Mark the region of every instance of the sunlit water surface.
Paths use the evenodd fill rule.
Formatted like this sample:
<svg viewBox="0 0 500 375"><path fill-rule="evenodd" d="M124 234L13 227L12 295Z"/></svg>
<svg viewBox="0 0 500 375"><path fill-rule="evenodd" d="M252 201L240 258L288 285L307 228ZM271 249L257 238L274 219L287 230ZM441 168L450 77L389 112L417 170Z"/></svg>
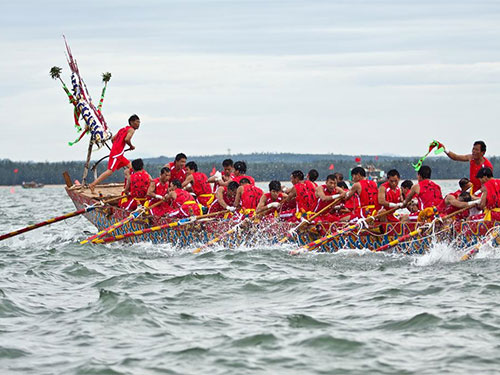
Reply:
<svg viewBox="0 0 500 375"><path fill-rule="evenodd" d="M195 256L191 250L149 244L129 245L123 243L93 246L80 245L77 241L86 237L84 231L96 231L90 223L81 217L42 228L0 243L0 374L13 374L357 374L498 374L500 366L500 253L488 247L481 250L476 259L459 262L461 252L439 243L425 256L374 254L367 251L344 250L334 254L313 254L292 257L287 253L293 246L216 249ZM0 234L75 209L62 187L25 190L0 187Z"/></svg>

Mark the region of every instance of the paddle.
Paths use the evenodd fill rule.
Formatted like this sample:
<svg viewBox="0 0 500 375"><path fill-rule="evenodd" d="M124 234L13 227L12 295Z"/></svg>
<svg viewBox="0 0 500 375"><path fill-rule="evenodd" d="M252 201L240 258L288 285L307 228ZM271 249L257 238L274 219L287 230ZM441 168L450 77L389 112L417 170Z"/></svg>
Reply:
<svg viewBox="0 0 500 375"><path fill-rule="evenodd" d="M472 247L472 249L462 256L460 260L465 261L470 259L477 254L482 246L489 242L494 240L499 236L500 232L500 228L496 227L495 229L485 240L481 241Z"/></svg>
<svg viewBox="0 0 500 375"><path fill-rule="evenodd" d="M234 226L229 230L221 235L218 236L208 242L202 246L198 248L193 251L193 255L198 253L204 249L218 242L225 237L232 234L233 233L244 223L246 223L250 219L247 217L239 223Z"/></svg>
<svg viewBox="0 0 500 375"><path fill-rule="evenodd" d="M216 237L202 246L198 248L193 251L194 254L198 253L202 250L218 242L225 237L235 232L243 223L247 222L251 218L247 217L245 219L223 234L217 237ZM259 215L263 216L267 214L269 211L274 209L274 207L270 207L272 208L266 208L262 211L261 211ZM260 218L256 215L252 221L252 223L256 223Z"/></svg>
<svg viewBox="0 0 500 375"><path fill-rule="evenodd" d="M406 240L419 234L426 228L424 227L419 227L419 228L390 242L387 244L380 247L371 251L375 252L384 251L388 249L397 245L403 241L407 241ZM457 215L458 214L464 211L469 209L471 207L465 207L441 218L441 220L445 220Z"/></svg>
<svg viewBox="0 0 500 375"><path fill-rule="evenodd" d="M85 213L89 212L93 210L97 207L97 203L82 209L57 217L35 224L26 227L6 234L0 236L0 241L9 238L13 237L18 235L32 230L38 228L60 221ZM99 205L109 203L119 199L123 197L115 197L101 202L100 201Z"/></svg>
<svg viewBox="0 0 500 375"><path fill-rule="evenodd" d="M286 236L279 240L280 245L281 244L285 242L290 238L291 238L296 231L301 228L304 224L313 220L320 215L325 212L339 202L343 198L338 198L334 200L329 204L319 211L313 215L306 221L302 221L295 227L290 230L286 235Z"/></svg>
<svg viewBox="0 0 500 375"><path fill-rule="evenodd" d="M349 232L359 227L361 220L358 220L356 223L336 232L325 236L317 240L311 242L303 246L298 249L290 251L290 255L296 255L303 252L308 251L313 251L316 247L321 246L329 242L334 239L334 238ZM371 222L378 218L389 214L393 212L399 208L397 207L391 209L383 211L374 216L370 216L363 220L366 224L367 223Z"/></svg>
<svg viewBox="0 0 500 375"><path fill-rule="evenodd" d="M162 199L149 207L144 207L142 206L134 211L127 217L115 223L94 235L89 237L86 239L80 242L80 244L85 244L89 242L93 242L96 240L101 239L112 232L131 221L136 219L139 217L148 209L154 208L164 202Z"/></svg>
<svg viewBox="0 0 500 375"><path fill-rule="evenodd" d="M163 229L170 228L187 224L192 223L200 219L212 217L221 214L228 212L228 210L224 210L208 214L196 216L192 218L187 218L179 220L175 222L160 225L123 234L115 236L105 238L101 239L97 239L92 243L109 243L136 236L148 233L159 231Z"/></svg>

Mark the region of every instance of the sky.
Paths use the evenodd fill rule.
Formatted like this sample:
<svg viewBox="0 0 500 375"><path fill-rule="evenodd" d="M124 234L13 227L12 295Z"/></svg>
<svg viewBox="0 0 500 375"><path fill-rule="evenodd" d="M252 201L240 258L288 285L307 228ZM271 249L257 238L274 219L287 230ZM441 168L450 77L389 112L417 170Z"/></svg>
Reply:
<svg viewBox="0 0 500 375"><path fill-rule="evenodd" d="M500 138L497 134L500 105L500 1L428 0L265 0L170 0L143 1L117 0L74 2L57 1L20 0L2 3L0 10L0 107L3 122L0 146L0 159L44 161L81 160L86 156L88 138L70 148L66 142L76 139L71 106L59 83L50 78L48 72L53 65L63 67L62 78L69 84L70 73L65 59L62 33L66 36L95 102L100 98L101 73L112 72L102 112L114 134L125 125L130 114L139 114L142 124L132 140L137 149L127 157L171 156L181 152L192 155L264 152L318 153L422 156L433 139L438 139L456 153L469 153L474 140L483 139L488 145L487 155L500 155ZM95 158L106 155L105 149L95 152Z"/></svg>

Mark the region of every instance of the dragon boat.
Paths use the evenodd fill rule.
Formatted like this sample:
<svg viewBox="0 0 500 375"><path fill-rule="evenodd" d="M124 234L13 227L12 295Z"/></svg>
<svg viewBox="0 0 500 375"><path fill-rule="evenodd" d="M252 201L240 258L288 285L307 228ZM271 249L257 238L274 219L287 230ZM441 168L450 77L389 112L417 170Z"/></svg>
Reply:
<svg viewBox="0 0 500 375"><path fill-rule="evenodd" d="M417 236L412 236L407 240L390 247L390 251L412 254L423 254L435 241L453 243L453 247L465 249L480 242L492 227L500 223L479 221L455 220L430 227L429 223L393 223L375 222L370 225L338 236L314 250L321 252L335 252L341 249L364 249L375 250L413 232L419 228L424 230ZM163 217L155 217L148 215L142 215L137 219L128 222L114 231L112 237L134 232L138 234L122 239L128 243L151 242L155 244L169 244L173 246L185 248L194 248L215 239L236 225L236 221L229 219L212 219L200 220L173 227L141 234L145 229L166 224L173 221ZM118 207L116 203L96 205L100 201L120 196L124 184L108 184L97 186L98 195L91 194L89 190L81 185L73 185L68 183L65 190L78 210L95 204L97 208L83 214L99 231L101 231L130 216L131 212ZM297 223L278 220L264 220L259 222L249 221L249 225L243 226L218 242L219 246L230 247L265 245L275 245L292 229L296 227ZM303 246L343 227L344 223L316 222L308 225L289 238L289 244L296 246Z"/></svg>
<svg viewBox="0 0 500 375"><path fill-rule="evenodd" d="M313 247L317 251L334 252L345 248L379 250L383 247L410 254L424 252L435 241L452 241L455 247L466 248L482 241L496 223L457 221L449 223L434 222L432 226L427 223L388 223L370 222L370 225L351 227L343 232L346 223L335 223L319 222L301 226L300 230L295 231L298 223L275 220L265 220L258 222L252 219L240 225L231 219L205 218L193 221L183 221L181 225L168 226L168 218L148 216L145 212L131 220L124 220L131 216L130 212L118 207L117 202L122 190L122 184L107 184L96 187L101 195L94 195L86 188L88 173L92 171L97 179L97 166L106 156L90 166L92 151L106 146L112 135L103 116L102 109L106 87L111 78L111 72L102 73L103 86L98 104L94 104L67 42L64 39L68 64L71 72L71 91L66 85L61 77L62 68L55 66L50 70L50 76L60 81L72 107L75 128L80 135L74 142L68 142L70 146L80 141L88 133L90 137L86 160L81 184L73 184L69 175L65 174L66 190L78 211L6 235L1 238L7 238L31 229L83 213L87 219L101 231L123 220L122 225L113 230L112 237L117 237L136 232L123 240L130 242L149 241L155 243L166 243L182 247L193 247L209 243L216 239L221 246L253 246L260 242L277 244L291 232L289 242L296 246L311 245L312 241L317 241ZM434 147L438 147L437 152L443 149L435 140L429 147L428 155ZM328 241L317 240L329 235ZM422 164L424 156L414 167ZM106 198L116 198L113 203ZM100 204L103 199L108 203Z"/></svg>

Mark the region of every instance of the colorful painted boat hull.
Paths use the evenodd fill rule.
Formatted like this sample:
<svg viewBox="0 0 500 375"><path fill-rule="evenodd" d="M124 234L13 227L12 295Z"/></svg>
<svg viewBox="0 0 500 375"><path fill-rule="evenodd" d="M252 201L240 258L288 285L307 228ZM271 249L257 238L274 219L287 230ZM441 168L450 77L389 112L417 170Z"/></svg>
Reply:
<svg viewBox="0 0 500 375"><path fill-rule="evenodd" d="M213 220L205 222L198 222L131 237L123 240L130 243L149 242L157 244L169 244L180 247L194 248L202 245L232 228L236 224L230 220ZM432 236L421 235L401 244L391 250L410 254L423 253L435 240L451 242L458 248L464 248L474 245L495 223L456 221L436 235ZM373 250L384 245L397 238L409 233L415 229L416 224L412 223L404 224L386 224L382 223L377 226L357 232L352 232L339 236L316 250L322 252L334 252L340 249L368 249ZM220 245L225 247L254 246L261 243L268 245L277 244L296 223L282 222L262 222L258 224L253 224L251 228L243 229L220 241ZM105 206L83 214L99 231L107 228L116 222L129 216L131 212L112 206ZM293 237L290 242L295 246L301 246L317 239L327 232L335 229L331 224L319 223L318 225ZM115 231L114 235L123 234L167 223L166 219L145 217L128 223ZM68 194L77 209L81 209L96 202L92 199L83 195L77 190L66 189Z"/></svg>

